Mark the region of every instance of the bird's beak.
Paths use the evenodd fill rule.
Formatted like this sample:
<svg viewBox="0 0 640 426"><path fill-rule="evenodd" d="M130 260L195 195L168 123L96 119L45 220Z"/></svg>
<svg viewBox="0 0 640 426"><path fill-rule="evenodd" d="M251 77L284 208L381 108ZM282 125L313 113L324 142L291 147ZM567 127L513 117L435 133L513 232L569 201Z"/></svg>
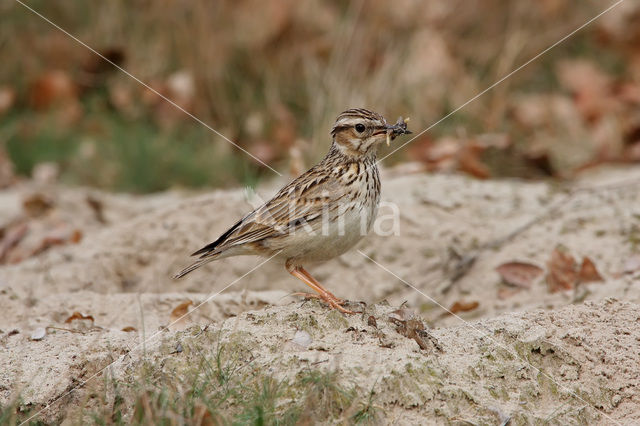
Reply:
<svg viewBox="0 0 640 426"><path fill-rule="evenodd" d="M413 133L407 128L407 123L409 122L409 118L404 119L400 116L395 124L387 124L386 129L387 133L386 138L386 142L389 147L390 141L395 139L396 136L404 134L409 134Z"/></svg>

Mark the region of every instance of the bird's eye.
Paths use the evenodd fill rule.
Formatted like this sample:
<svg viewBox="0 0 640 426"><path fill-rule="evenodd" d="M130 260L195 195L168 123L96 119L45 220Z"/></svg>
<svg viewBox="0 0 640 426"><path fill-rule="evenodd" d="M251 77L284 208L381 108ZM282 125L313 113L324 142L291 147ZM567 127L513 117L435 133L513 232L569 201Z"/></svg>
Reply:
<svg viewBox="0 0 640 426"><path fill-rule="evenodd" d="M365 126L362 124L360 123L355 125L355 130L359 133L361 133L365 131Z"/></svg>

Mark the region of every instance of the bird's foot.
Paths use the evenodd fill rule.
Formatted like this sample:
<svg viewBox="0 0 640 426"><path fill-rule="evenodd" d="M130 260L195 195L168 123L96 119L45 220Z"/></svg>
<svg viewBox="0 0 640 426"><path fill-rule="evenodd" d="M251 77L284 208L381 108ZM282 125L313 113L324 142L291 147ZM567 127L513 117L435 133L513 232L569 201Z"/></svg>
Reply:
<svg viewBox="0 0 640 426"><path fill-rule="evenodd" d="M292 294L295 296L301 296L307 299L318 299L323 301L333 308L343 313L352 315L357 313L342 307L348 302L343 299L338 298L334 295L332 293L328 292L322 294L306 293L300 292Z"/></svg>

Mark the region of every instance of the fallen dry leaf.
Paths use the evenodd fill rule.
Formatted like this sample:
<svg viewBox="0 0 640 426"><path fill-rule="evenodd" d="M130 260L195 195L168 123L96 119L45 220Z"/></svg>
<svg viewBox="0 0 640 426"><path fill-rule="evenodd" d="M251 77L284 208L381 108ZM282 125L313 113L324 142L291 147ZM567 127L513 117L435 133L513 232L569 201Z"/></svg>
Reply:
<svg viewBox="0 0 640 426"><path fill-rule="evenodd" d="M588 122L593 122L599 119L604 114L608 112L615 112L619 107L619 103L613 95L612 84L612 79L593 62L585 60L566 60L559 63L557 70L558 79L560 83L572 92L577 109Z"/></svg>
<svg viewBox="0 0 640 426"><path fill-rule="evenodd" d="M27 233L29 228L26 223L18 223L5 232L5 236L0 242L0 263L4 261L9 252L22 240Z"/></svg>
<svg viewBox="0 0 640 426"><path fill-rule="evenodd" d="M544 273L543 269L530 263L513 261L505 263L497 267L496 270L500 275L503 281L508 284L518 287L526 288L530 288L534 281Z"/></svg>
<svg viewBox="0 0 640 426"><path fill-rule="evenodd" d="M485 179L489 178L491 174L489 168L480 160L480 156L484 149L484 148L474 143L467 143L458 151L458 166L460 170L479 179Z"/></svg>
<svg viewBox="0 0 640 426"><path fill-rule="evenodd" d="M90 315L84 315L81 313L76 311L69 317L63 322L68 323L70 323L75 320L89 320L94 323L94 317Z"/></svg>
<svg viewBox="0 0 640 426"><path fill-rule="evenodd" d="M189 307L194 303L190 300L188 300L180 304L175 308L172 310L170 318L170 322L173 323L180 320L184 319L183 317L188 313L189 309Z"/></svg>
<svg viewBox="0 0 640 426"><path fill-rule="evenodd" d="M128 332L133 332L138 330L134 327L130 326L127 326L123 328L122 327L121 331Z"/></svg>
<svg viewBox="0 0 640 426"><path fill-rule="evenodd" d="M426 164L428 169L440 171L452 170L455 165L455 159L456 155L459 150L459 142L456 138L447 137L434 141L427 136L423 136L414 143L408 148L408 154L410 159Z"/></svg>
<svg viewBox="0 0 640 426"><path fill-rule="evenodd" d="M603 281L603 279L592 260L585 256L582 261L582 262L578 276L578 280L582 283Z"/></svg>
<svg viewBox="0 0 640 426"><path fill-rule="evenodd" d="M38 246L37 246L31 251L30 255L33 256L37 255L45 251L54 246L63 245L70 243L78 243L82 238L82 232L77 229L70 231L64 227L52 231L44 237Z"/></svg>
<svg viewBox="0 0 640 426"><path fill-rule="evenodd" d="M77 88L68 73L58 70L52 70L43 74L32 83L29 89L29 102L32 107L36 109L45 109L55 104L73 101L77 99Z"/></svg>
<svg viewBox="0 0 640 426"><path fill-rule="evenodd" d="M74 229L71 234L70 238L69 239L70 242L75 244L79 243L82 239L83 235L82 231L78 229Z"/></svg>
<svg viewBox="0 0 640 426"><path fill-rule="evenodd" d="M53 201L48 197L43 194L39 193L35 193L26 197L22 202L23 208L26 214L31 217L38 217L43 215L49 211L54 205Z"/></svg>
<svg viewBox="0 0 640 426"><path fill-rule="evenodd" d="M107 223L104 214L104 206L102 201L90 195L85 198L87 203L94 213L95 217L97 221L103 224Z"/></svg>
<svg viewBox="0 0 640 426"><path fill-rule="evenodd" d="M479 306L479 302L477 301L466 302L460 301L455 301L449 310L448 314L455 314L459 312L467 312L475 309Z"/></svg>
<svg viewBox="0 0 640 426"><path fill-rule="evenodd" d="M572 255L567 252L563 247L556 247L553 251L550 259L547 264L548 268L548 271L546 279L548 286L550 292L573 289L576 283L578 276L576 269L576 262Z"/></svg>

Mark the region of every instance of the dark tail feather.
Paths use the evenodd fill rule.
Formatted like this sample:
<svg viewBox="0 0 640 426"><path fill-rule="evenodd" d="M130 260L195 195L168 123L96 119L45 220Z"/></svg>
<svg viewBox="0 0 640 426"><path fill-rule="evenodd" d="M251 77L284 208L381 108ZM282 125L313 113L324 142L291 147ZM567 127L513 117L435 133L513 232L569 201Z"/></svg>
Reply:
<svg viewBox="0 0 640 426"><path fill-rule="evenodd" d="M173 279L179 279L198 268L218 258L218 252L216 254L202 258L192 264L173 276Z"/></svg>
<svg viewBox="0 0 640 426"><path fill-rule="evenodd" d="M243 222L246 217L239 221L222 235L215 241L191 254L191 256L200 256L199 260L195 262L183 270L176 274L173 278L178 279L186 275L196 269L218 258L220 254L225 250L220 247L225 241Z"/></svg>
<svg viewBox="0 0 640 426"><path fill-rule="evenodd" d="M224 243L228 236L234 232L243 222L244 219L242 219L239 221L230 228L215 241L202 248L191 254L191 256L195 256L202 255L201 257L205 256L214 251L223 243Z"/></svg>

